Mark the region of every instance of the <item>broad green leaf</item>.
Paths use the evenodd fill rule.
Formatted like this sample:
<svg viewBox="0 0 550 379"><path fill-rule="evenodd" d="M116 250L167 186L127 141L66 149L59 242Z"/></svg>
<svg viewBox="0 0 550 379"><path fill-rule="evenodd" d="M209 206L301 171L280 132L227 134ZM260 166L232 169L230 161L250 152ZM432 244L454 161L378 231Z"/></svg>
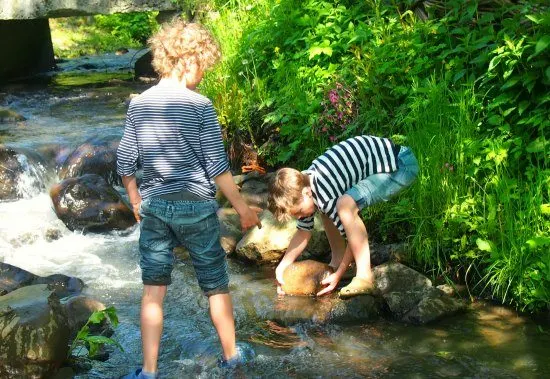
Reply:
<svg viewBox="0 0 550 379"><path fill-rule="evenodd" d="M319 55L324 54L330 56L332 56L332 53L333 51L331 47L326 47L316 46L314 47L313 47L308 50L309 54L309 58L310 60L316 56Z"/></svg>
<svg viewBox="0 0 550 379"><path fill-rule="evenodd" d="M542 152L545 150L545 146L549 143L542 137L538 137L538 138L531 142L530 142L526 148L526 151L531 153L535 153Z"/></svg>
<svg viewBox="0 0 550 379"><path fill-rule="evenodd" d="M534 237L534 238L527 240L526 243L530 248L532 250L533 250L539 247L550 245L550 237Z"/></svg>
<svg viewBox="0 0 550 379"><path fill-rule="evenodd" d="M544 35L544 36L540 38L537 42L535 49L535 55L537 55L544 50L550 45L550 35Z"/></svg>
<svg viewBox="0 0 550 379"><path fill-rule="evenodd" d="M98 324L102 322L105 318L106 317L104 312L102 311L96 311L89 317L89 321L93 323L94 324Z"/></svg>
<svg viewBox="0 0 550 379"><path fill-rule="evenodd" d="M482 240L481 238L477 238L476 241L477 248L482 251L486 251L491 252L493 251L493 247L491 242L486 240Z"/></svg>

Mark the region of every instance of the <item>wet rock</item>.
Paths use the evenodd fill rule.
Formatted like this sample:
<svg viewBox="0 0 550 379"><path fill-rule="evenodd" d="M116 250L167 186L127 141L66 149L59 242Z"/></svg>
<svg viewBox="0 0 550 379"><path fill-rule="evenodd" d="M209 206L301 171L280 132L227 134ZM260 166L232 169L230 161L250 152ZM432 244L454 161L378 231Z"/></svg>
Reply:
<svg viewBox="0 0 550 379"><path fill-rule="evenodd" d="M45 285L33 285L18 289L0 298L0 361L0 376L5 378L28 377L49 377L61 366L67 355L69 339L69 330L67 326L67 316L56 294Z"/></svg>
<svg viewBox="0 0 550 379"><path fill-rule="evenodd" d="M7 123L13 123L23 121L27 120L26 119L26 118L12 110L7 108L0 107L0 124Z"/></svg>
<svg viewBox="0 0 550 379"><path fill-rule="evenodd" d="M440 290L432 286L432 282L428 278L412 269L399 263L388 263L374 268L374 272L377 288L381 296L384 300L390 318L399 320L410 323L421 324L427 323L446 316L451 315L465 308L465 303L457 299L450 297Z"/></svg>
<svg viewBox="0 0 550 379"><path fill-rule="evenodd" d="M58 229L50 228L46 230L44 234L44 238L47 242L51 242L60 239L62 236L62 232Z"/></svg>
<svg viewBox="0 0 550 379"><path fill-rule="evenodd" d="M17 289L31 284L34 280L38 278L39 276L17 267L12 265L0 262L0 296L4 295Z"/></svg>
<svg viewBox="0 0 550 379"><path fill-rule="evenodd" d="M40 284L46 284L51 289L55 291L60 298L70 295L79 294L85 285L81 279L61 274L56 274L45 277L39 276L15 266L4 263L0 263L0 295L4 295L25 286Z"/></svg>
<svg viewBox="0 0 550 379"><path fill-rule="evenodd" d="M278 261L283 256L296 229L296 221L294 220L282 224L276 221L273 215L268 211L264 211L259 215L262 225L261 229L255 227L249 230L237 245L236 250L237 255L245 259L260 263L264 263ZM324 257L330 252L330 247L324 231L322 221L318 215L315 217L315 227L306 250L302 255L304 259Z"/></svg>
<svg viewBox="0 0 550 379"><path fill-rule="evenodd" d="M43 163L38 155L22 149L16 149L9 147L0 145L0 200L14 200L22 198L34 191L38 192L44 190L44 178L45 168Z"/></svg>
<svg viewBox="0 0 550 379"><path fill-rule="evenodd" d="M242 231L240 225L240 219L236 211L232 208L220 208L217 213L220 223L220 233L221 235L220 242L224 251L228 254L234 253L237 245L244 233Z"/></svg>
<svg viewBox="0 0 550 379"><path fill-rule="evenodd" d="M119 193L100 176L92 174L88 174L77 178L69 178L51 188L50 193L56 214L70 230L80 230L92 232L99 232L126 229L136 223L133 213L124 203Z"/></svg>
<svg viewBox="0 0 550 379"><path fill-rule="evenodd" d="M120 185L121 181L120 177L116 172L116 153L121 137L120 135L106 135L108 136L95 137L87 140L77 148L68 156L63 164L59 174L60 179L72 178L81 176L87 174L95 174L104 178L106 182L112 185Z"/></svg>
<svg viewBox="0 0 550 379"><path fill-rule="evenodd" d="M159 75L155 71L152 65L152 54L149 48L147 51L136 60L134 66L134 74L135 78L148 77L156 77Z"/></svg>
<svg viewBox="0 0 550 379"><path fill-rule="evenodd" d="M398 291L403 292L421 290L432 286L432 282L428 278L416 271L400 263L387 263L374 268L374 272L377 288L382 295L392 292Z"/></svg>
<svg viewBox="0 0 550 379"><path fill-rule="evenodd" d="M448 296L443 292L436 288L432 288L428 291L427 291L414 308L405 315L402 319L403 321L415 324L425 324L441 318L447 316L454 314L465 309L467 305L462 301Z"/></svg>
<svg viewBox="0 0 550 379"><path fill-rule="evenodd" d="M68 316L67 324L71 332L71 336L75 336L78 331L84 326L93 312L104 310L106 308L104 304L96 300L82 295L70 297L63 301L64 306ZM97 327L93 324L89 326L94 334L100 334L108 336L112 334L112 329L107 334L102 331L111 329L108 325L99 326Z"/></svg>
<svg viewBox="0 0 550 379"><path fill-rule="evenodd" d="M322 288L321 281L333 273L332 268L327 264L312 260L303 260L305 261L294 262L284 271L283 276L284 284L282 288L286 295L308 296L315 296Z"/></svg>

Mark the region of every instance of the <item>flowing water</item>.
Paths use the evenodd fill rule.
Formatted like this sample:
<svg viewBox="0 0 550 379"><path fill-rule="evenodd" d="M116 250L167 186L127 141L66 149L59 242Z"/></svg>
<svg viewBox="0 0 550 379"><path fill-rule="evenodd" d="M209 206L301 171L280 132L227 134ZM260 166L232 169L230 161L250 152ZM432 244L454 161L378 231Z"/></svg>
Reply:
<svg viewBox="0 0 550 379"><path fill-rule="evenodd" d="M482 303L473 304L467 312L427 326L413 326L382 320L355 325L318 325L303 322L286 327L269 318L273 310L285 304L276 297L273 281L273 269L256 267L230 260L231 286L234 302L238 339L252 344L257 354L255 362L228 375L240 378L319 377L442 378L550 378L550 327L548 320L537 323L506 308ZM113 337L124 347L124 352L114 349L106 362L94 362L89 371L77 374L77 378L115 378L139 366L141 359L139 324L139 307L141 288L137 243L139 230L135 227L125 231L100 234L84 234L69 231L54 215L48 189L57 181L56 162L51 157L48 164L33 164L23 153L19 160L27 164L26 173L19 184L22 200L0 203L0 260L42 276L58 273L79 277L86 283L85 294L117 308L120 324ZM0 106L8 106L28 119L23 122L0 125L0 142L52 157L55 150L59 160L89 137L122 132L128 96L143 91L149 85L128 80L128 73L115 74L58 75L48 84L24 83L0 88ZM207 301L200 292L189 261L181 258L176 266L165 304L165 324L159 365L164 378L209 377L227 376L216 365L219 346L208 316ZM314 299L303 299L306 308Z"/></svg>

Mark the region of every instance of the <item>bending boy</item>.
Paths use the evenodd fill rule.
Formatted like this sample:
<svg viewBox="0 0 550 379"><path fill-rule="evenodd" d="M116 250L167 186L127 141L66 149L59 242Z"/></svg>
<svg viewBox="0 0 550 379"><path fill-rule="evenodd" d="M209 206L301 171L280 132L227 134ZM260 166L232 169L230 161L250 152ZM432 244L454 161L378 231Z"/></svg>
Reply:
<svg viewBox="0 0 550 379"><path fill-rule="evenodd" d="M354 258L356 265L356 274L349 285L340 289L340 297L347 297L372 293L374 289L374 280L371 268L368 235L364 224L359 215L361 209L381 201L387 201L398 192L412 184L418 173L418 162L409 147L395 145L390 139L371 136L357 136L338 143L312 162L311 166L303 172L290 168L279 169L270 184L268 203L268 207L278 220L283 221L291 216L298 219L297 228L284 256L276 269L276 278L278 282L278 292L282 293L281 286L285 269L299 257L309 242L314 224L314 214L319 210L331 249L331 260L329 264L336 271L321 283L326 286L316 295L322 295L333 291Z"/></svg>
<svg viewBox="0 0 550 379"><path fill-rule="evenodd" d="M220 57L219 49L209 32L197 24L178 21L165 26L150 39L153 56L153 65L161 78L160 82L131 101L127 114L124 134L117 151L117 172L121 175L141 231L139 242L140 262L144 287L141 308L141 327L143 354L143 368L129 375L128 378L157 378L157 363L163 326L163 301L169 284L174 263L173 248L181 244L189 251L200 287L209 300L210 316L219 337L223 352L222 366L240 362L243 358L236 345L232 300L229 294L226 255L220 244L220 227L216 212L218 205L215 199L216 183L238 213L243 230L261 224L256 213L246 205L233 181L216 114L210 100L195 91L203 76L204 71L212 66ZM143 170L143 177L138 191L135 175L139 163Z"/></svg>

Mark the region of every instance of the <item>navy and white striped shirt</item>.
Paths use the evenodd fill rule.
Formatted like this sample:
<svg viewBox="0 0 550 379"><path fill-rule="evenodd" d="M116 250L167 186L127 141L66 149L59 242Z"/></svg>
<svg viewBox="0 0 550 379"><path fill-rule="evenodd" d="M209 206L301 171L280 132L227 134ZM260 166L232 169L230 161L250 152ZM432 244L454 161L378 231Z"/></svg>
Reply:
<svg viewBox="0 0 550 379"><path fill-rule="evenodd" d="M371 136L357 136L341 142L327 150L324 154L313 161L311 165L304 173L309 175L313 201L317 208L331 219L342 235L345 235L344 229L336 210L336 203L339 197L356 184L370 175L398 171L397 157L400 149L390 139ZM314 226L314 215L298 219L297 228L311 232Z"/></svg>
<svg viewBox="0 0 550 379"><path fill-rule="evenodd" d="M175 81L164 79L156 85L145 91L131 101L126 117L125 130L117 152L117 173L122 176L133 176L139 166L143 168L143 177L139 189L142 199L186 190L206 199L215 199L216 188L212 178L230 169L221 134L221 130L211 101L206 97L184 87Z"/></svg>

